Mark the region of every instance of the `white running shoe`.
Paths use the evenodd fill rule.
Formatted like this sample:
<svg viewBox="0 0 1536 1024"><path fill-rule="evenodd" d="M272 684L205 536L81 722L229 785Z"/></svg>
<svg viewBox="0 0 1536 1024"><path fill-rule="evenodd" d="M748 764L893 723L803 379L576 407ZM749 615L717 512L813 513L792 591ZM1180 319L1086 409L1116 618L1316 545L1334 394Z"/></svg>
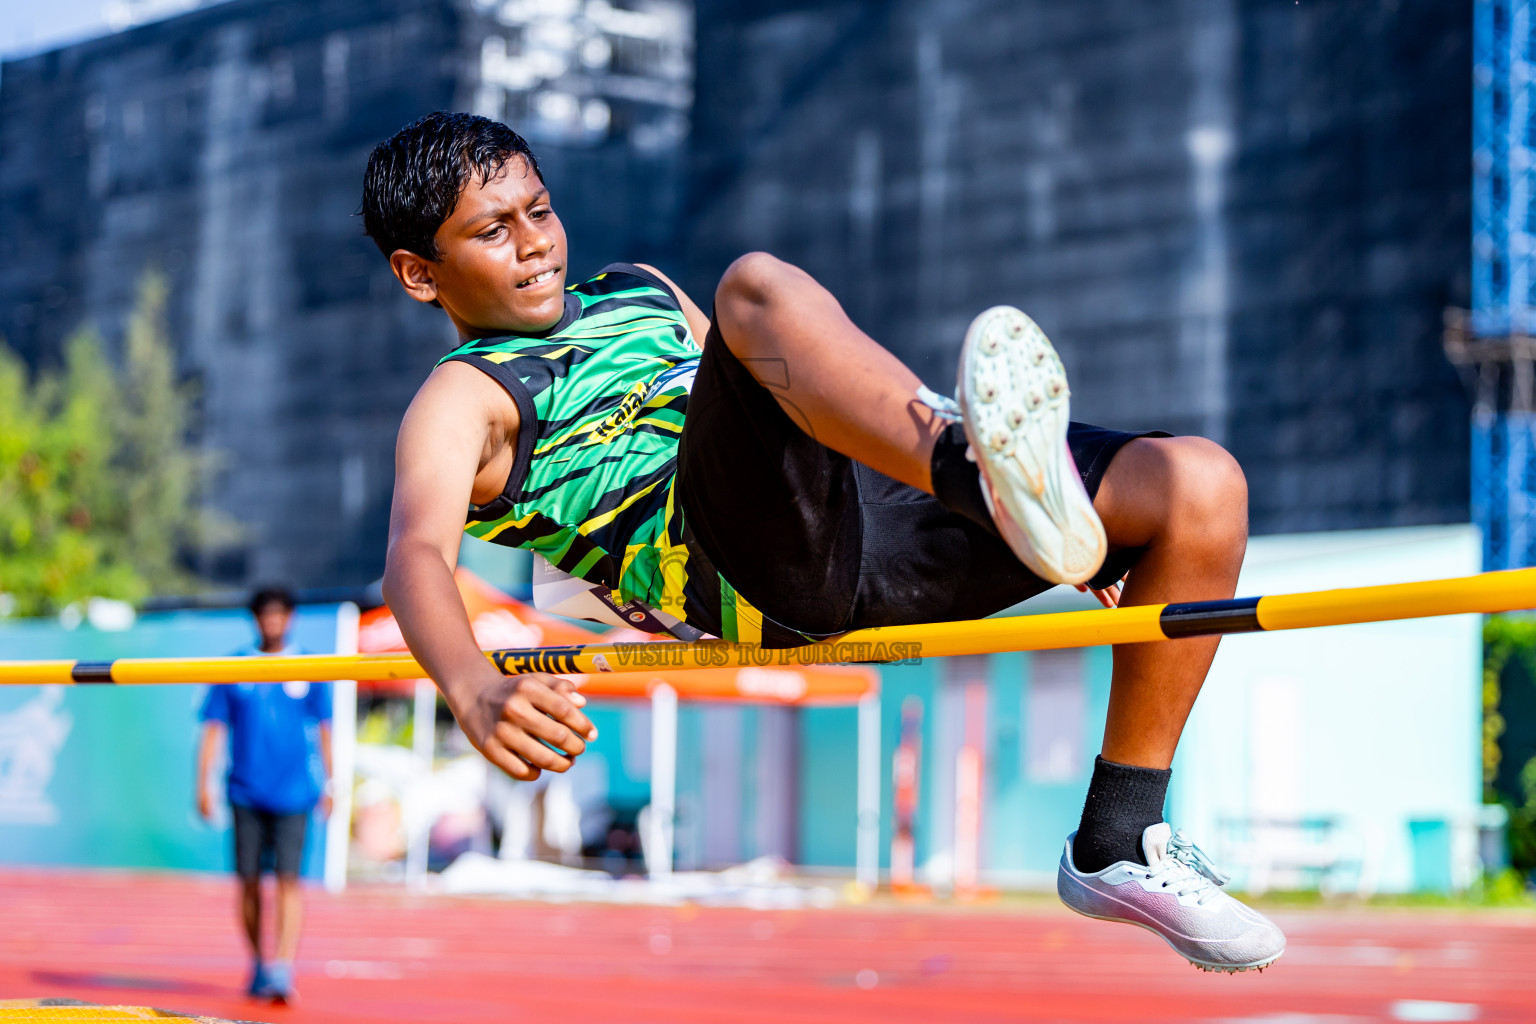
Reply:
<svg viewBox="0 0 1536 1024"><path fill-rule="evenodd" d="M997 305L974 318L964 341L958 375L957 401L968 442L981 471L988 508L1002 536L1024 565L1044 580L1073 585L1089 581L1103 563L1107 549L1106 536L1067 445L1070 394L1063 365L1043 331L1026 315L1013 307Z"/></svg>
<svg viewBox="0 0 1536 1024"><path fill-rule="evenodd" d="M1201 970L1231 973L1262 969L1274 963L1284 952L1285 936L1271 920L1220 890L1228 878L1181 832L1172 834L1169 824L1159 822L1143 831L1142 844L1148 865L1123 860L1092 874L1077 871L1072 860L1074 834L1068 837L1058 873L1058 895L1069 908L1088 917L1137 925L1160 935L1172 948Z"/></svg>

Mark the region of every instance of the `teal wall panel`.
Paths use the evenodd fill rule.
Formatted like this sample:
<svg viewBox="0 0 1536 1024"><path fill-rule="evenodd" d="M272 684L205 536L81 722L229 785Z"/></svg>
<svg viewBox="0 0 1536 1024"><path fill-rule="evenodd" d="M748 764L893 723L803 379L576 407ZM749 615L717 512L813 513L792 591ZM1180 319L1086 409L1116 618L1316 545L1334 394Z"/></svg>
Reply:
<svg viewBox="0 0 1536 1024"><path fill-rule="evenodd" d="M982 826L982 868L1009 869L1018 866L1019 854L1031 832L1029 787L1023 772L1024 742L1024 699L1028 660L1025 654L1006 654L992 657L989 664L988 729Z"/></svg>
<svg viewBox="0 0 1536 1024"><path fill-rule="evenodd" d="M758 753L758 710L752 706L743 706L742 711L741 742L741 754L743 769L741 776L740 811L742 826L741 847L744 860L749 860L764 854L757 825L759 812L758 799L758 774L761 769Z"/></svg>
<svg viewBox="0 0 1536 1024"><path fill-rule="evenodd" d="M195 810L194 775L199 729L197 718L204 686L0 687L0 773L7 779L0 801L0 863L207 870L220 871L231 867L229 827L204 823ZM249 616L241 611L146 614L127 632L101 632L85 626L69 631L52 622L24 621L0 625L0 659L25 659L227 655L253 641ZM303 607L295 617L292 638L303 649L317 654L335 650L336 607ZM312 822L305 874L317 875L323 858L323 828Z"/></svg>
<svg viewBox="0 0 1536 1024"><path fill-rule="evenodd" d="M1033 780L1025 769L1029 758L1027 704L1034 655L1022 653L992 656L989 668L989 747L986 765L988 787L983 814L983 870L1000 873L1003 877L1038 876L1054 871L1066 836L1077 826L1095 755L1100 748L1107 705L1112 665L1109 648L1093 648L1083 651L1083 682L1086 697L1080 742L1080 755L1070 776L1048 781Z"/></svg>
<svg viewBox="0 0 1536 1024"><path fill-rule="evenodd" d="M800 710L800 775L798 780L797 823L799 863L820 866L853 866L855 858L857 783L857 709L852 707L807 707Z"/></svg>

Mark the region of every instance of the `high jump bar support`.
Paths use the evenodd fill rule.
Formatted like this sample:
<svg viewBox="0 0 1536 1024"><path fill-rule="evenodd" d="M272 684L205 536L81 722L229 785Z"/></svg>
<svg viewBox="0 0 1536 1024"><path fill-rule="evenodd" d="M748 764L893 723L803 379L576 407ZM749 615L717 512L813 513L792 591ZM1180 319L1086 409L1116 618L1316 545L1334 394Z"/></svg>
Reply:
<svg viewBox="0 0 1536 1024"><path fill-rule="evenodd" d="M1305 628L1472 613L1488 614L1536 608L1536 567L1439 580L1216 601L1153 605L857 630L800 648L772 649L723 641L619 643L487 651L486 656L505 675L539 672L597 675L653 672L659 669L786 668L814 664L911 661L922 658L1149 642L1190 637ZM111 661L0 661L0 685L83 684L137 685L248 682L415 679L427 675L413 656L384 654L195 658L128 658ZM597 685L590 688L622 695L630 687Z"/></svg>

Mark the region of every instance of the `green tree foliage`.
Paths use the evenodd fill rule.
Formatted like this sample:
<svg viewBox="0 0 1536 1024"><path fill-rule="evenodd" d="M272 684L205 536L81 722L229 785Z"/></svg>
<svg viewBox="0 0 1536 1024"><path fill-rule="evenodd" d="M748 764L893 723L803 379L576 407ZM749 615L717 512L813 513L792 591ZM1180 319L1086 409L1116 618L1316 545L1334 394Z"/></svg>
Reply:
<svg viewBox="0 0 1536 1024"><path fill-rule="evenodd" d="M168 288L162 274L145 273L128 326L120 367L109 360L99 337L87 327L66 341L62 368L32 375L14 353L0 344L0 589L18 614L47 614L89 596L111 597L137 602L155 591L191 588L196 583L177 561L182 549L229 532L227 525L211 521L195 507L195 487L207 461L186 443L191 394L176 378L173 355L164 323Z"/></svg>
<svg viewBox="0 0 1536 1024"><path fill-rule="evenodd" d="M1536 682L1536 620L1527 617L1495 616L1488 619L1484 626L1483 731L1483 770L1485 786L1485 803L1504 803L1510 812L1507 830L1511 866L1525 874L1536 870L1536 756L1530 757L1517 773L1518 781L1513 792L1501 791L1495 786L1506 751L1503 689L1507 681L1521 679ZM1515 658L1522 662L1526 671L1521 673L1509 671Z"/></svg>

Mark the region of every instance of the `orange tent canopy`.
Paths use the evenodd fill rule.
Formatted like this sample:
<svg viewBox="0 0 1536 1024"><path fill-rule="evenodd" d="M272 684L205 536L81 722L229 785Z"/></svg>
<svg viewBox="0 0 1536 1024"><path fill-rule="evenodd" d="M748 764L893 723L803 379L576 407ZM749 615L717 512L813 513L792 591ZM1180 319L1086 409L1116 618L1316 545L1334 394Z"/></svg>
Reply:
<svg viewBox="0 0 1536 1024"><path fill-rule="evenodd" d="M875 669L853 666L803 665L792 669L767 667L692 669L659 668L653 673L594 674L579 678L581 691L594 697L647 698L658 684L669 684L681 698L789 704L847 704L878 690L879 677ZM477 641L482 650L577 645L599 642L643 642L668 639L628 629L612 629L599 634L559 617L551 616L509 596L462 567L455 571L455 581ZM387 606L364 611L359 620L358 652L377 653L408 650L399 626ZM359 681L360 694L411 696L416 680Z"/></svg>
<svg viewBox="0 0 1536 1024"><path fill-rule="evenodd" d="M660 667L652 672L595 673L580 677L579 690L593 697L647 698L659 684L670 685L680 698L692 700L720 700L772 704L807 705L838 705L856 703L861 697L879 691L879 672L872 667L810 664L793 667L759 667L688 669ZM667 639L631 629L615 629L603 637L603 642L623 643L656 641Z"/></svg>
<svg viewBox="0 0 1536 1024"><path fill-rule="evenodd" d="M878 691L878 673L872 669L858 666L809 665L795 668L720 668L677 670L658 670L656 675L632 672L584 676L579 685L580 691L593 697L646 698L662 683L671 686L681 698L692 700L723 700L767 704L811 705L842 705L856 703L861 697Z"/></svg>

